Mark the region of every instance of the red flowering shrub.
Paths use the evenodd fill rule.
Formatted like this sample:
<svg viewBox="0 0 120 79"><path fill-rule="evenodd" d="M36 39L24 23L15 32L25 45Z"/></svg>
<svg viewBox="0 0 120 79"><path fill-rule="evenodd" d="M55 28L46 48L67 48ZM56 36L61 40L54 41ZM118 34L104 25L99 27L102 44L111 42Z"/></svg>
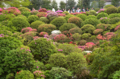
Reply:
<svg viewBox="0 0 120 79"><path fill-rule="evenodd" d="M115 33L113 32L108 32L105 34L104 35L106 38L108 40L115 36Z"/></svg>
<svg viewBox="0 0 120 79"><path fill-rule="evenodd" d="M44 8L42 8L37 11L41 12L46 12L48 11Z"/></svg>
<svg viewBox="0 0 120 79"><path fill-rule="evenodd" d="M40 31L39 36L44 37L45 35L49 35L48 34L47 32L41 32Z"/></svg>
<svg viewBox="0 0 120 79"><path fill-rule="evenodd" d="M85 44L87 49L89 49L93 47L94 46L96 45L92 42L88 42Z"/></svg>
<svg viewBox="0 0 120 79"><path fill-rule="evenodd" d="M32 27L25 27L27 28L23 28L21 31L22 33L31 32L36 32L38 30L34 29L30 28Z"/></svg>
<svg viewBox="0 0 120 79"><path fill-rule="evenodd" d="M4 9L0 8L0 12L4 11L2 10Z"/></svg>
<svg viewBox="0 0 120 79"><path fill-rule="evenodd" d="M57 17L58 17L58 14L55 12L49 12L47 15L47 19L49 19L51 21Z"/></svg>
<svg viewBox="0 0 120 79"><path fill-rule="evenodd" d="M61 13L59 13L58 16L67 16L65 14Z"/></svg>
<svg viewBox="0 0 120 79"><path fill-rule="evenodd" d="M47 13L45 12L40 12L38 14L37 12L37 16L40 18L41 17L46 17L47 15Z"/></svg>
<svg viewBox="0 0 120 79"><path fill-rule="evenodd" d="M15 15L20 15L21 14L20 10L17 10L19 9L15 7L11 7L7 9L8 13L13 13Z"/></svg>
<svg viewBox="0 0 120 79"><path fill-rule="evenodd" d="M82 22L83 20L81 18L77 17L72 17L68 19L68 23L73 23L80 27L81 27Z"/></svg>
<svg viewBox="0 0 120 79"><path fill-rule="evenodd" d="M110 24L99 24L95 27L98 29L109 30L110 30L111 26Z"/></svg>
<svg viewBox="0 0 120 79"><path fill-rule="evenodd" d="M54 41L59 42L64 42L67 38L67 36L63 34L58 34L60 35L56 35L54 38Z"/></svg>
<svg viewBox="0 0 120 79"><path fill-rule="evenodd" d="M44 78L43 79L45 78L44 72L39 70L37 70L33 72L35 76L35 78L42 78L40 79Z"/></svg>
<svg viewBox="0 0 120 79"><path fill-rule="evenodd" d="M75 28L71 28L69 31L69 33L73 34L76 33L82 34L82 30L78 27L73 27Z"/></svg>
<svg viewBox="0 0 120 79"><path fill-rule="evenodd" d="M100 34L98 36L97 34L97 39L101 40L105 40L106 38Z"/></svg>
<svg viewBox="0 0 120 79"><path fill-rule="evenodd" d="M100 9L98 12L98 13L103 12L105 12L105 9Z"/></svg>
<svg viewBox="0 0 120 79"><path fill-rule="evenodd" d="M119 30L120 28L120 24L117 26L116 27L114 30L115 31Z"/></svg>
<svg viewBox="0 0 120 79"><path fill-rule="evenodd" d="M101 34L103 31L103 29L97 29L92 32L95 34Z"/></svg>

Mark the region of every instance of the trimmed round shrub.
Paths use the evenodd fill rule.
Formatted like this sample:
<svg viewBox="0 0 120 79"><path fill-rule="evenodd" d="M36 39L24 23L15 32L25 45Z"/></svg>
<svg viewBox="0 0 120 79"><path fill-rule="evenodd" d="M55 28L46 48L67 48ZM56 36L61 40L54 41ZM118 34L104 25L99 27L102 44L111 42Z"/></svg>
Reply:
<svg viewBox="0 0 120 79"><path fill-rule="evenodd" d="M56 35L54 38L54 41L59 42L65 42L67 38L67 36L63 34L58 34L60 35Z"/></svg>
<svg viewBox="0 0 120 79"><path fill-rule="evenodd" d="M42 8L37 11L41 12L47 12L47 9L46 8Z"/></svg>
<svg viewBox="0 0 120 79"><path fill-rule="evenodd" d="M30 9L29 9L25 7L19 7L21 8L17 8L21 11L21 14L27 17L30 15L31 15L31 13Z"/></svg>
<svg viewBox="0 0 120 79"><path fill-rule="evenodd" d="M96 36L95 35L91 35L93 36L89 37L89 40L92 41L96 40Z"/></svg>
<svg viewBox="0 0 120 79"><path fill-rule="evenodd" d="M94 33L92 32L96 29L95 28L94 26L90 24L85 24L87 25L82 26L81 31L82 29L83 33Z"/></svg>
<svg viewBox="0 0 120 79"><path fill-rule="evenodd" d="M120 75L120 69L119 71L115 71L115 73L113 75L113 79L119 79Z"/></svg>
<svg viewBox="0 0 120 79"><path fill-rule="evenodd" d="M100 9L98 12L98 13L105 12L107 10L105 9Z"/></svg>
<svg viewBox="0 0 120 79"><path fill-rule="evenodd" d="M107 8L112 7L115 5L107 5L103 8Z"/></svg>
<svg viewBox="0 0 120 79"><path fill-rule="evenodd" d="M114 14L110 14L108 17L111 19L116 17L120 17L120 14L116 13L112 13Z"/></svg>
<svg viewBox="0 0 120 79"><path fill-rule="evenodd" d="M45 23L49 23L49 20L45 17L41 17L40 20L41 21Z"/></svg>
<svg viewBox="0 0 120 79"><path fill-rule="evenodd" d="M28 70L23 70L21 71L17 73L16 72L15 79L34 79L34 75Z"/></svg>
<svg viewBox="0 0 120 79"><path fill-rule="evenodd" d="M67 23L65 19L60 17L56 18L55 19L51 21L51 24L55 25L57 28L58 30L59 28L59 27L63 25L65 23Z"/></svg>
<svg viewBox="0 0 120 79"><path fill-rule="evenodd" d="M100 18L100 22L106 24L110 23L109 22L109 18L105 17L101 17L103 18Z"/></svg>
<svg viewBox="0 0 120 79"><path fill-rule="evenodd" d="M45 35L49 35L48 34L47 32L41 32L40 31L39 36L44 37Z"/></svg>
<svg viewBox="0 0 120 79"><path fill-rule="evenodd" d="M72 33L71 39L74 41L80 41L81 37L82 36L78 33L74 33L73 35Z"/></svg>
<svg viewBox="0 0 120 79"><path fill-rule="evenodd" d="M81 37L82 39L86 39L86 40L92 35L89 33L84 33Z"/></svg>
<svg viewBox="0 0 120 79"><path fill-rule="evenodd" d="M120 13L120 7L118 7L118 13Z"/></svg>
<svg viewBox="0 0 120 79"><path fill-rule="evenodd" d="M38 27L38 32L46 32L50 34L51 34L52 31L56 29L56 26L52 24L43 24Z"/></svg>
<svg viewBox="0 0 120 79"><path fill-rule="evenodd" d="M86 19L95 18L96 19L98 18L94 15L89 15L89 17L88 15Z"/></svg>
<svg viewBox="0 0 120 79"><path fill-rule="evenodd" d="M96 11L95 10L91 10L87 13L90 15L97 15Z"/></svg>
<svg viewBox="0 0 120 79"><path fill-rule="evenodd" d="M22 48L20 49L12 50L6 53L6 55L3 60L4 60L4 71L8 72L9 73L14 73L21 70L25 69L26 70L30 70L30 67L33 65L29 62L33 60L34 60L33 57L33 55L31 54L29 49L26 49Z"/></svg>
<svg viewBox="0 0 120 79"><path fill-rule="evenodd" d="M117 8L113 6L108 8L107 7L106 12L108 14L117 13Z"/></svg>
<svg viewBox="0 0 120 79"><path fill-rule="evenodd" d="M59 16L58 15L56 12L51 12L47 14L47 20L48 18L50 22L51 21Z"/></svg>
<svg viewBox="0 0 120 79"><path fill-rule="evenodd" d="M82 22L83 22L81 18L77 17L72 17L68 19L68 23L74 23L75 24L79 27L81 27Z"/></svg>
<svg viewBox="0 0 120 79"><path fill-rule="evenodd" d="M91 19L86 19L83 23L83 25L88 24L90 24L96 27L98 23L99 25L100 21L99 20L94 18L89 18Z"/></svg>
<svg viewBox="0 0 120 79"><path fill-rule="evenodd" d="M33 72L35 77L35 79L45 79L45 76L43 71L37 70Z"/></svg>
<svg viewBox="0 0 120 79"><path fill-rule="evenodd" d="M39 10L32 10L31 13L33 15L37 15L38 11Z"/></svg>
<svg viewBox="0 0 120 79"><path fill-rule="evenodd" d="M111 29L111 25L109 24L101 24L101 23L96 26L97 29L110 30Z"/></svg>
<svg viewBox="0 0 120 79"><path fill-rule="evenodd" d="M77 17L81 18L83 21L88 17L84 14L78 14Z"/></svg>
<svg viewBox="0 0 120 79"><path fill-rule="evenodd" d="M95 34L101 34L103 31L103 29L97 29L92 32Z"/></svg>
<svg viewBox="0 0 120 79"><path fill-rule="evenodd" d="M31 32L36 32L38 30L34 29L30 28L32 27L25 27L27 28L23 28L21 31L22 33Z"/></svg>
<svg viewBox="0 0 120 79"><path fill-rule="evenodd" d="M108 17L108 14L103 12L102 12L97 15L97 19L99 19L103 17Z"/></svg>
<svg viewBox="0 0 120 79"><path fill-rule="evenodd" d="M60 53L54 53L56 54L52 54L50 57L48 62L52 65L58 67L65 67L66 63L66 56L64 54Z"/></svg>
<svg viewBox="0 0 120 79"><path fill-rule="evenodd" d="M38 29L39 25L44 24L44 22L40 21L34 21L36 22L32 22L30 26L35 29Z"/></svg>
<svg viewBox="0 0 120 79"><path fill-rule="evenodd" d="M15 16L14 14L13 14L6 14L5 17L6 15L6 20L11 20L16 17ZM19 16L19 15L18 14L18 16Z"/></svg>
<svg viewBox="0 0 120 79"><path fill-rule="evenodd" d="M76 46L72 44L69 44L65 43L63 44L59 44L58 47L58 52L62 53L66 55L67 55L73 52L77 52L80 53L81 51L81 49L80 49Z"/></svg>
<svg viewBox="0 0 120 79"><path fill-rule="evenodd" d="M46 38L38 38L38 39L31 41L31 42L28 46L30 47L31 51L31 52L34 56L34 58L42 62L47 62L48 58L49 60L50 55L57 52L55 46L54 47L53 42L52 44L50 40L49 42Z"/></svg>
<svg viewBox="0 0 120 79"><path fill-rule="evenodd" d="M21 31L23 29L21 28L27 27L31 26L30 25L27 20L21 17L16 17L10 22L12 23L8 26L10 27L14 26L17 30L17 31Z"/></svg>
<svg viewBox="0 0 120 79"><path fill-rule="evenodd" d="M69 15L69 12L68 11L64 11L63 14L68 15Z"/></svg>
<svg viewBox="0 0 120 79"><path fill-rule="evenodd" d="M46 17L47 15L47 13L45 12L40 12L38 14L37 12L37 16L40 18L41 17Z"/></svg>
<svg viewBox="0 0 120 79"><path fill-rule="evenodd" d="M39 20L39 17L36 15L31 15L28 17L28 21L31 25L31 23L37 21L35 20Z"/></svg>
<svg viewBox="0 0 120 79"><path fill-rule="evenodd" d="M65 16L66 21L68 21L69 17L70 18L75 16L70 14Z"/></svg>
<svg viewBox="0 0 120 79"><path fill-rule="evenodd" d="M66 69L61 67L53 67L49 72L49 76L50 74L49 78L46 79L57 79L55 78L64 79L70 79L71 76L72 78L72 73Z"/></svg>
<svg viewBox="0 0 120 79"><path fill-rule="evenodd" d="M79 40L81 41L77 44L82 45L84 45L88 42L85 40Z"/></svg>
<svg viewBox="0 0 120 79"><path fill-rule="evenodd" d="M75 28L71 28L69 31L69 33L73 34L76 33L82 34L82 30L78 27L73 27Z"/></svg>
<svg viewBox="0 0 120 79"><path fill-rule="evenodd" d="M12 32L7 30L2 30L1 28L0 33L1 34L11 36L14 34Z"/></svg>
<svg viewBox="0 0 120 79"><path fill-rule="evenodd" d="M72 28L77 27L79 27L72 23L65 23L61 26L60 26L59 30L63 32L64 31L68 31Z"/></svg>
<svg viewBox="0 0 120 79"><path fill-rule="evenodd" d="M111 18L109 21L110 24L114 24L120 21L120 17L114 17L116 18Z"/></svg>
<svg viewBox="0 0 120 79"><path fill-rule="evenodd" d="M22 15L18 15L17 17L24 18L26 21L27 19L27 17Z"/></svg>
<svg viewBox="0 0 120 79"><path fill-rule="evenodd" d="M77 75L76 76L80 74L81 74L81 72L85 69L87 64L86 65L86 60L83 55L82 53L72 52L74 53L70 53L67 57L67 69L73 72L73 74Z"/></svg>

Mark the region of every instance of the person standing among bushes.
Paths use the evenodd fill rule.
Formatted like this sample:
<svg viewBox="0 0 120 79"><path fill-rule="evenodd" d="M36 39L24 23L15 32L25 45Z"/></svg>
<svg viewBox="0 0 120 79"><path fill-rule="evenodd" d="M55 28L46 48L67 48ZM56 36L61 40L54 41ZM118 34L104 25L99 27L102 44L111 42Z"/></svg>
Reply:
<svg viewBox="0 0 120 79"><path fill-rule="evenodd" d="M55 12L54 6L52 9L53 12Z"/></svg>
<svg viewBox="0 0 120 79"><path fill-rule="evenodd" d="M72 12L75 13L75 10L73 6Z"/></svg>
<svg viewBox="0 0 120 79"><path fill-rule="evenodd" d="M84 6L82 10L84 13L85 11Z"/></svg>

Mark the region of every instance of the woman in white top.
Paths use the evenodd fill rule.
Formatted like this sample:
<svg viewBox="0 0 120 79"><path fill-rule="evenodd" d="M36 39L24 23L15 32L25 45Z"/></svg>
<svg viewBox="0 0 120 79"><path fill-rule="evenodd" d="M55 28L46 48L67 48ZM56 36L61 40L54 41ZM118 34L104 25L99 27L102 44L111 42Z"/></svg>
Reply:
<svg viewBox="0 0 120 79"><path fill-rule="evenodd" d="M53 12L55 12L54 6L52 9Z"/></svg>

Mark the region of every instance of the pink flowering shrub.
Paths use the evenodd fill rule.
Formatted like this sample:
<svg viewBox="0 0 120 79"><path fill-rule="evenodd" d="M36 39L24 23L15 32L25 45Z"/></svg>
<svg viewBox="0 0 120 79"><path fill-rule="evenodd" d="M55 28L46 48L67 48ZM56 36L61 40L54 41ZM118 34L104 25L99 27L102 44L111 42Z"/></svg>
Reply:
<svg viewBox="0 0 120 79"><path fill-rule="evenodd" d="M64 42L67 38L67 36L63 34L58 34L60 35L56 35L54 38L54 41L59 42Z"/></svg>
<svg viewBox="0 0 120 79"><path fill-rule="evenodd" d="M97 29L92 32L95 34L101 34L103 31L103 29Z"/></svg>
<svg viewBox="0 0 120 79"><path fill-rule="evenodd" d="M115 31L119 30L120 28L120 24L117 26L116 27L114 30Z"/></svg>
<svg viewBox="0 0 120 79"><path fill-rule="evenodd" d="M35 78L39 78L42 79L43 78L44 79L45 77L44 72L39 70L37 70L33 72L35 76Z"/></svg>
<svg viewBox="0 0 120 79"><path fill-rule="evenodd" d="M58 17L58 14L55 12L49 12L47 15L47 19L49 19L51 21L57 17Z"/></svg>
<svg viewBox="0 0 120 79"><path fill-rule="evenodd" d="M0 14L3 10L2 7L1 9L0 7Z"/></svg>
<svg viewBox="0 0 120 79"><path fill-rule="evenodd" d="M37 11L41 12L46 12L48 11L44 8L42 8Z"/></svg>
<svg viewBox="0 0 120 79"><path fill-rule="evenodd" d="M105 40L106 38L100 34L99 35L98 34L96 38L100 40Z"/></svg>
<svg viewBox="0 0 120 79"><path fill-rule="evenodd" d="M105 9L100 9L98 12L98 13L103 12L105 12Z"/></svg>
<svg viewBox="0 0 120 79"><path fill-rule="evenodd" d="M23 28L21 31L22 33L31 32L36 32L38 30L34 29L30 28L32 27L25 27L27 28Z"/></svg>
<svg viewBox="0 0 120 79"><path fill-rule="evenodd" d="M8 13L13 13L15 15L20 15L21 14L20 10L17 10L19 9L15 7L11 7L7 9L8 11Z"/></svg>
<svg viewBox="0 0 120 79"><path fill-rule="evenodd" d="M58 16L66 16L66 15L62 13L58 13Z"/></svg>
<svg viewBox="0 0 120 79"><path fill-rule="evenodd" d="M105 36L107 40L109 40L116 35L115 34L114 32L108 32L105 34L103 35Z"/></svg>
<svg viewBox="0 0 120 79"><path fill-rule="evenodd" d="M109 24L103 24L101 23L96 26L97 29L110 30L111 29L111 25Z"/></svg>
<svg viewBox="0 0 120 79"><path fill-rule="evenodd" d="M4 37L4 34L0 34L0 37Z"/></svg>
<svg viewBox="0 0 120 79"><path fill-rule="evenodd" d="M48 34L47 32L41 32L40 31L39 36L44 37L45 35L49 35Z"/></svg>
<svg viewBox="0 0 120 79"><path fill-rule="evenodd" d="M92 42L88 42L85 44L87 49L89 49L94 48L92 47L96 45Z"/></svg>
<svg viewBox="0 0 120 79"><path fill-rule="evenodd" d="M38 14L37 12L37 16L40 18L41 17L46 17L47 15L47 13L45 12L40 12Z"/></svg>
<svg viewBox="0 0 120 79"><path fill-rule="evenodd" d="M103 18L100 18L100 22L106 24L110 23L109 22L109 18L105 17L101 17Z"/></svg>

